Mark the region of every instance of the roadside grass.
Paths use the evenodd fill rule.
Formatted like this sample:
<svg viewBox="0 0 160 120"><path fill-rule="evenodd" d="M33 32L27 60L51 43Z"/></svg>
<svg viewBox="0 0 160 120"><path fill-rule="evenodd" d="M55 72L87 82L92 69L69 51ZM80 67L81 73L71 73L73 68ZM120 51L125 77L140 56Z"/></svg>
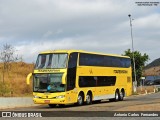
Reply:
<svg viewBox="0 0 160 120"><path fill-rule="evenodd" d="M27 75L31 72L33 72L34 64L30 64L22 62L13 62L15 63L11 63L11 69L7 72L6 72L3 74L2 69L3 65L4 64L0 63L0 69L1 67L0 72L0 96L6 97L15 96L13 97L27 96L31 96L32 94L32 83L31 85L27 85L26 83L26 79ZM3 76L4 74L4 83L3 80Z"/></svg>

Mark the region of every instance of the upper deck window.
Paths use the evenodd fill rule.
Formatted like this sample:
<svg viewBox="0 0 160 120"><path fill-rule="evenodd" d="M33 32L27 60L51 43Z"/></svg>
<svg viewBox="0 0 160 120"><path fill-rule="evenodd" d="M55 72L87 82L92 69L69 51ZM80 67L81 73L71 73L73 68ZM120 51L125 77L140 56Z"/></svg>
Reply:
<svg viewBox="0 0 160 120"><path fill-rule="evenodd" d="M130 58L127 58L115 56L99 55L93 54L81 53L79 59L79 65L82 66L94 66L109 67L115 67L128 68L132 65L131 64Z"/></svg>
<svg viewBox="0 0 160 120"><path fill-rule="evenodd" d="M68 54L59 53L59 54L57 53L55 54L41 54L38 56L35 68L38 69L45 69L60 68L66 68L67 64L68 56Z"/></svg>

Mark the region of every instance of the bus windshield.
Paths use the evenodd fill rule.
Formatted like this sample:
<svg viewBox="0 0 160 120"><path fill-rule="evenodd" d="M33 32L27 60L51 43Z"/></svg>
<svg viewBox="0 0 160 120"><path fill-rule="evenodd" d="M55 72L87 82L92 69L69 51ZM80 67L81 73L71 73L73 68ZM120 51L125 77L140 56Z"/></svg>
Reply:
<svg viewBox="0 0 160 120"><path fill-rule="evenodd" d="M64 92L65 90L65 86L66 85L62 84L62 75L64 74L60 73L55 73L57 74L35 74L34 77L33 84L34 92Z"/></svg>
<svg viewBox="0 0 160 120"><path fill-rule="evenodd" d="M66 68L68 58L68 54L40 54L37 59L36 65L35 68L38 69L45 69L60 68Z"/></svg>

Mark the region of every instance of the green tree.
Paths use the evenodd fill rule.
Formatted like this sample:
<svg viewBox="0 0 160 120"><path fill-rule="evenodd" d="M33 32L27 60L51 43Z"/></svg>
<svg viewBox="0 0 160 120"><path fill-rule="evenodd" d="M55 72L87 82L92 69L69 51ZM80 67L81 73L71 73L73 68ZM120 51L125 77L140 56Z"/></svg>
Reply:
<svg viewBox="0 0 160 120"><path fill-rule="evenodd" d="M137 84L140 85L140 79L142 76L142 72L143 68L148 60L149 60L149 57L146 53L142 54L138 51L134 51L135 65L136 76ZM134 75L134 71L133 56L133 52L129 49L125 51L124 50L124 55L129 56L131 58L132 72L132 76L133 82L135 77Z"/></svg>

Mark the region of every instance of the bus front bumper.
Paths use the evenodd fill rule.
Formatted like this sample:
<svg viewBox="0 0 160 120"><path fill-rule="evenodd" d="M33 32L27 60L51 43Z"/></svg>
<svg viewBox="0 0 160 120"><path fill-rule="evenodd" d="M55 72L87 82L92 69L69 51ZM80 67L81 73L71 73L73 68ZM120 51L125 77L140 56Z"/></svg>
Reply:
<svg viewBox="0 0 160 120"><path fill-rule="evenodd" d="M57 98L53 99L49 99L37 98L33 98L33 102L36 104L66 104L65 98L55 99Z"/></svg>

